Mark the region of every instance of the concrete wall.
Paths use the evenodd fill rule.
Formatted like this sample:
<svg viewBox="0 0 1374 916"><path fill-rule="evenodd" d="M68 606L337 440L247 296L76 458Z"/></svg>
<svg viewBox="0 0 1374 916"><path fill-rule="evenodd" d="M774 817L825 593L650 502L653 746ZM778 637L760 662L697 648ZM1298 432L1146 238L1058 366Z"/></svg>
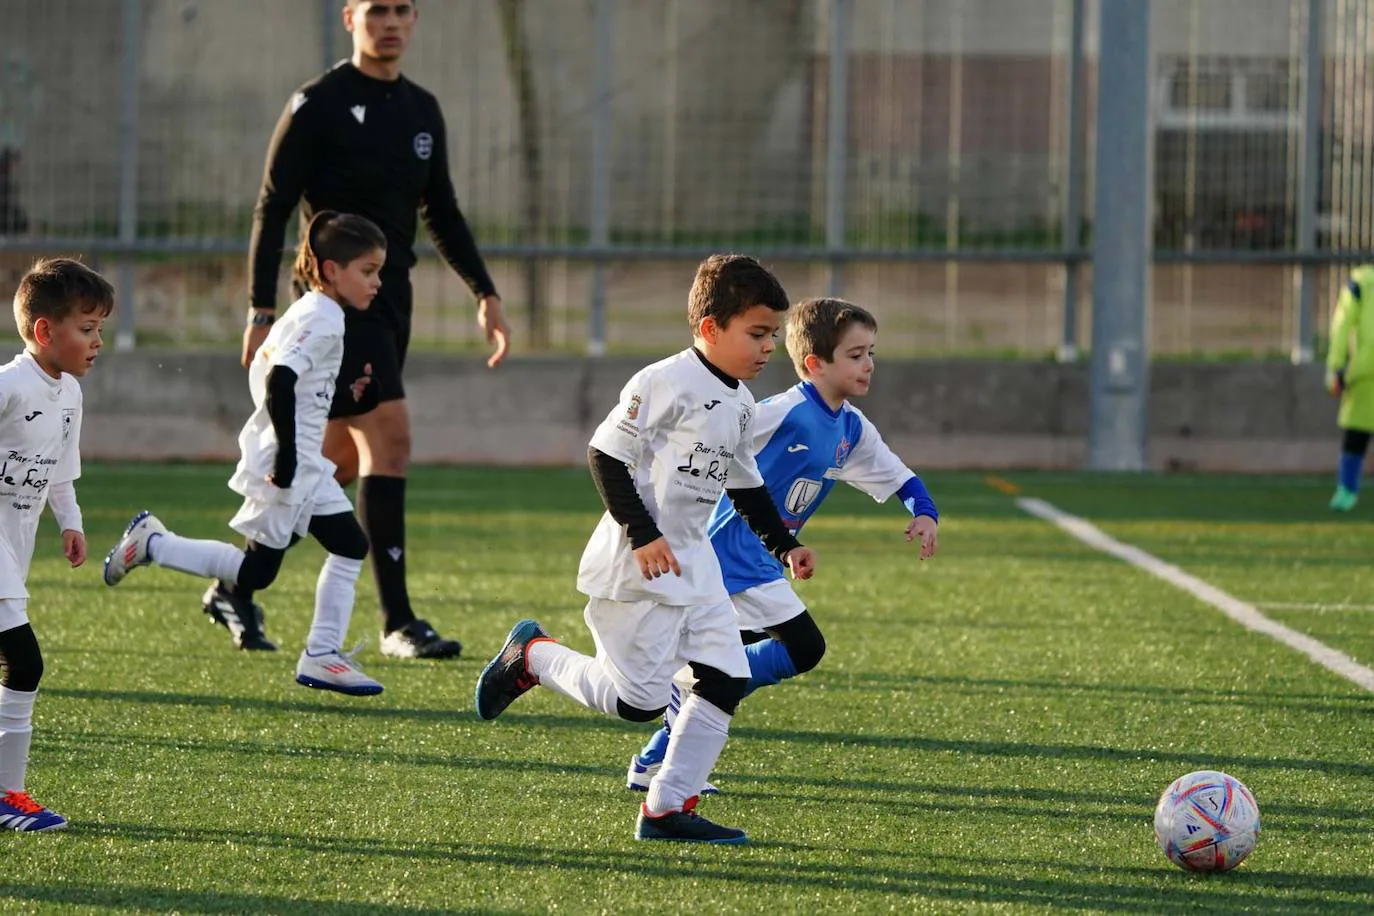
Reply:
<svg viewBox="0 0 1374 916"><path fill-rule="evenodd" d="M915 468L1077 468L1085 462L1088 413L1087 365L1062 366L1051 362L892 361L881 362L872 393L861 405L894 448ZM590 432L614 404L620 387L645 360L518 359L493 373L478 359L423 354L412 357L407 370L417 462L447 463L577 464L583 461ZM1150 410L1150 465L1163 470L1330 471L1336 450L1335 403L1322 392L1319 367L1279 364L1164 364L1154 366ZM235 435L250 409L244 374L230 354L136 352L107 354L85 382L86 406L83 450L88 459L223 459L236 455ZM751 388L759 398L781 390L795 381L781 353Z"/></svg>

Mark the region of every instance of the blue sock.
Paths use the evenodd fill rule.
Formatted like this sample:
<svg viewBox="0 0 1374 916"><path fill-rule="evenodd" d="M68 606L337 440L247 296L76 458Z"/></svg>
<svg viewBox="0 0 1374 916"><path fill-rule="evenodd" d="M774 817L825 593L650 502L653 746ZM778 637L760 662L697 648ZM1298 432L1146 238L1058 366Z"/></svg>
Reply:
<svg viewBox="0 0 1374 916"><path fill-rule="evenodd" d="M1342 451L1339 466L1339 485L1352 492L1358 492L1360 484L1364 456L1360 454Z"/></svg>
<svg viewBox="0 0 1374 916"><path fill-rule="evenodd" d="M761 687L773 685L796 675L797 670L784 644L775 639L769 638L747 645L745 649L749 662L751 674L745 693L746 697Z"/></svg>

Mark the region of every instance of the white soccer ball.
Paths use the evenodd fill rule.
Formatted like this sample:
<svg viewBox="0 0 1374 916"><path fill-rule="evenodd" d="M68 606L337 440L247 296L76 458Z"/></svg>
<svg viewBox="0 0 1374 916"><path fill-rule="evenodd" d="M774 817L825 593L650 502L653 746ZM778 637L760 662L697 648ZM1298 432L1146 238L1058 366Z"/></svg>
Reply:
<svg viewBox="0 0 1374 916"><path fill-rule="evenodd" d="M1234 868L1253 851L1260 833L1260 819L1258 806L1252 793L1242 782L1222 772L1207 770L1189 773L1175 780L1161 795L1155 812L1154 825L1156 842L1167 857L1182 868L1193 871L1225 871Z"/></svg>

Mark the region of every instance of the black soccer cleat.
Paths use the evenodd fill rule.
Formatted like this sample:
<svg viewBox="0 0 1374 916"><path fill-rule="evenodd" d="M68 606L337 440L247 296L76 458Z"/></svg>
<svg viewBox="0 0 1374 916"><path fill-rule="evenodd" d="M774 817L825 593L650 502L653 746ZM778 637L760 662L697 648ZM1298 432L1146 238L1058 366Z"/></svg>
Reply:
<svg viewBox="0 0 1374 916"><path fill-rule="evenodd" d="M213 622L227 628L237 648L250 651L277 651L279 647L265 636L263 607L255 602L245 601L216 581L207 590L202 599L202 610Z"/></svg>
<svg viewBox="0 0 1374 916"><path fill-rule="evenodd" d="M380 643L380 650L383 655L395 658L410 658L443 659L456 658L461 655L462 646L459 641L441 637L429 623L420 619L416 619L391 632L383 634Z"/></svg>
<svg viewBox="0 0 1374 916"><path fill-rule="evenodd" d="M651 816L641 803L635 836L636 840L649 840L704 843L722 845L736 845L748 843L746 831L717 824L695 813L699 796L693 796L685 802L681 811L672 811L660 816Z"/></svg>
<svg viewBox="0 0 1374 916"><path fill-rule="evenodd" d="M528 670L526 652L533 642L541 640L553 641L537 622L525 618L515 625L502 649L493 660L486 665L478 679L475 692L475 707L478 717L484 720L496 719L515 699L540 683Z"/></svg>

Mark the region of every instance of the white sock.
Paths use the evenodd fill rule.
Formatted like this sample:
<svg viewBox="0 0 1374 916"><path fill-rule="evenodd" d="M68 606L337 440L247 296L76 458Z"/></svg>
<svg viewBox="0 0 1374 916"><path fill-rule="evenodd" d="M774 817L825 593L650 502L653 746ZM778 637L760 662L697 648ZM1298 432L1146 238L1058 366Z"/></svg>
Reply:
<svg viewBox="0 0 1374 916"><path fill-rule="evenodd" d="M32 712L37 692L20 691L0 686L0 792L23 791L32 733Z"/></svg>
<svg viewBox="0 0 1374 916"><path fill-rule="evenodd" d="M168 532L151 536L148 548L149 556L157 565L206 578L222 579L228 582L235 582L244 557L243 551L228 544L212 540L190 539Z"/></svg>
<svg viewBox="0 0 1374 916"><path fill-rule="evenodd" d="M306 654L315 655L340 651L346 635L354 604L356 583L363 566L363 560L347 558L330 553L326 558L317 580L314 615L306 643Z"/></svg>
<svg viewBox="0 0 1374 916"><path fill-rule="evenodd" d="M675 674L671 688L669 704L664 713L664 726L670 733L679 715L684 697L688 696L697 679L689 665L685 665Z"/></svg>
<svg viewBox="0 0 1374 916"><path fill-rule="evenodd" d="M660 815L682 808L687 799L698 794L710 775L726 742L731 717L714 705L693 694L689 694L674 724L662 767L651 782L645 804L650 815Z"/></svg>
<svg viewBox="0 0 1374 916"><path fill-rule="evenodd" d="M530 646L526 655L529 672L540 680L541 684L567 696L585 706L612 716L617 715L618 694L613 682L602 666L596 659L552 641L541 641Z"/></svg>

